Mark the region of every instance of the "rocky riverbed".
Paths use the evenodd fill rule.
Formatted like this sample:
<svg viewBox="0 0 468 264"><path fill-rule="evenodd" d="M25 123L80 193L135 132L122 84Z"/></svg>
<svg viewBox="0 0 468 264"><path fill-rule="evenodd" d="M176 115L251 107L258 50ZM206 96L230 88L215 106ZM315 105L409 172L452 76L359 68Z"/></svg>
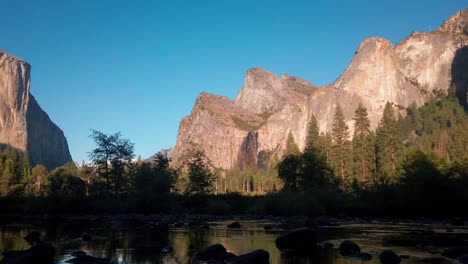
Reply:
<svg viewBox="0 0 468 264"><path fill-rule="evenodd" d="M462 219L436 220L424 218L416 219L356 218L345 217L337 218L325 216L314 218L299 217L247 216L169 215L114 215L48 216L3 216L0 221L0 250L20 250L29 248L23 237L33 230L39 231L43 239L53 245L56 250L55 260L59 263L202 263L207 260L211 263L315 263L334 264L357 263L466 263L468 251L468 228Z"/></svg>

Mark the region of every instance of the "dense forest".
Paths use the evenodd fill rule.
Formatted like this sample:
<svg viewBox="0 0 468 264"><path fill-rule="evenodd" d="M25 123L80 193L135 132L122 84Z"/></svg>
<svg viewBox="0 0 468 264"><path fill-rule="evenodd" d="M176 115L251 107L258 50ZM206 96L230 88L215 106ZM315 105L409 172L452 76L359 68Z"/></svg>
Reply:
<svg viewBox="0 0 468 264"><path fill-rule="evenodd" d="M236 170L224 171L213 167L201 151L196 152L191 159L180 168L172 168L166 156L158 154L152 162L132 161L134 156L133 145L128 139L123 139L119 133L108 135L93 130L91 136L97 147L89 153L93 165L68 163L51 171L40 165L31 167L28 157L7 146L0 155L0 205L5 211L38 213L49 212L167 212L171 213L200 212L216 214L231 213L242 213L288 215L348 214L355 215L398 215L403 216L426 215L449 216L466 214L464 207L468 201L468 139L468 115L456 100L450 97L438 97L418 109L414 104L407 108L387 103L384 109L382 118L375 131L371 129L366 108L361 105L355 110L352 129L347 126L341 105L336 106L331 133L320 133L314 115L309 122L306 147L302 152L298 147L292 134L288 134L285 156L270 158L268 169L248 168L244 171ZM350 129L354 131L352 139Z"/></svg>

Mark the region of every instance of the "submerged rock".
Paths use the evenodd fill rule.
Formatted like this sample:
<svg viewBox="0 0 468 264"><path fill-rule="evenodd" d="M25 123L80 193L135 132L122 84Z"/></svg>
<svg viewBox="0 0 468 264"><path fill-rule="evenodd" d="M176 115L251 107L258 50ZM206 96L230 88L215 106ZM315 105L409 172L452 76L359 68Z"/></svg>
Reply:
<svg viewBox="0 0 468 264"><path fill-rule="evenodd" d="M315 219L315 224L319 226L334 226L338 225L338 219L334 218L335 217L325 216L320 216Z"/></svg>
<svg viewBox="0 0 468 264"><path fill-rule="evenodd" d="M463 264L468 264L468 254L465 254L457 257L457 261L458 261Z"/></svg>
<svg viewBox="0 0 468 264"><path fill-rule="evenodd" d="M230 258L228 262L232 264L269 264L269 253L264 250L260 249L249 253L238 256L239 257Z"/></svg>
<svg viewBox="0 0 468 264"><path fill-rule="evenodd" d="M83 241L89 241L93 238L92 237L91 235L87 233L83 233L83 235L81 237Z"/></svg>
<svg viewBox="0 0 468 264"><path fill-rule="evenodd" d="M445 248L441 254L443 256L448 257L454 259L461 255L468 254L468 245L458 245L460 246L456 246Z"/></svg>
<svg viewBox="0 0 468 264"><path fill-rule="evenodd" d="M0 261L1 264L54 264L54 253L55 249L51 244L44 242L40 241L40 233L36 231L33 231L23 238L31 245L31 248L25 250L11 251L2 253L4 257L2 261Z"/></svg>
<svg viewBox="0 0 468 264"><path fill-rule="evenodd" d="M227 252L224 246L220 244L215 244L207 247L200 251L196 256L197 259L201 261L207 261L211 259L218 260L224 260L226 257Z"/></svg>
<svg viewBox="0 0 468 264"><path fill-rule="evenodd" d="M304 252L316 248L317 239L316 238L316 234L315 230L308 228L301 228L292 231L288 233L282 235L276 239L276 245L279 250L284 251L295 251Z"/></svg>
<svg viewBox="0 0 468 264"><path fill-rule="evenodd" d="M379 259L382 264L397 264L401 262L401 258L394 252L391 250L386 250L380 253L382 254L379 255Z"/></svg>
<svg viewBox="0 0 468 264"><path fill-rule="evenodd" d="M359 252L361 253L355 253L351 255L345 257L349 258L363 260L370 260L372 259L372 255L368 253L364 252Z"/></svg>
<svg viewBox="0 0 468 264"><path fill-rule="evenodd" d="M86 255L82 255L66 261L67 263L78 264L110 264L110 263L109 259L105 258L94 257L92 256Z"/></svg>
<svg viewBox="0 0 468 264"><path fill-rule="evenodd" d="M229 228L234 228L236 229L241 228L241 224L238 222L234 222L226 226Z"/></svg>
<svg viewBox="0 0 468 264"><path fill-rule="evenodd" d="M456 226L463 226L464 224L464 220L462 218L456 217L454 218L452 218L450 222L451 225Z"/></svg>
<svg viewBox="0 0 468 264"><path fill-rule="evenodd" d="M341 243L339 247L339 251L342 256L348 256L359 253L361 252L361 248L354 242L350 240L346 240L342 242Z"/></svg>

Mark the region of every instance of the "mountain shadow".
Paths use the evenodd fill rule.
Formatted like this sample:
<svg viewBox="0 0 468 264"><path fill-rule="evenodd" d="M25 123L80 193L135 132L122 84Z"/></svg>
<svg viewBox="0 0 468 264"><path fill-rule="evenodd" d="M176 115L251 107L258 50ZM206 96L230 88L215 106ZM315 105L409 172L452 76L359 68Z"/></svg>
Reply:
<svg viewBox="0 0 468 264"><path fill-rule="evenodd" d="M451 73L452 81L451 85L450 94L456 96L461 104L465 110L468 110L468 97L467 99L468 93L468 46L465 46L459 49L458 49L455 55L454 59L452 63Z"/></svg>

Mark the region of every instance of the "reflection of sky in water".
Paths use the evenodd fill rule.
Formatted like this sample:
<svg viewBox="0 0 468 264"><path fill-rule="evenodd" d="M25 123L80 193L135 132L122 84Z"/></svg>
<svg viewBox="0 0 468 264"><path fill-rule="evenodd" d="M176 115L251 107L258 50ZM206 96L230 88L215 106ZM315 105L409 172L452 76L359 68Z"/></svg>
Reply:
<svg viewBox="0 0 468 264"><path fill-rule="evenodd" d="M44 237L56 247L58 263L62 263L71 258L70 254L75 251L80 250L97 257L106 257L112 259L114 263L131 264L139 263L143 264L150 263L190 263L197 251L211 244L219 243L225 246L228 251L237 255L246 253L258 249L263 249L269 252L271 263L289 263L354 264L360 263L375 264L379 263L377 255L381 251L388 248L383 246L382 240L389 237L404 237L417 231L425 230L427 227L415 225L385 225L373 224L359 225L355 224L331 228L325 228L321 231L320 240L328 240L336 246L344 239L352 239L360 245L363 251L371 253L374 259L370 261L364 261L340 257L335 250L327 251L322 250L314 253L312 257L306 258L281 254L275 246L275 239L281 234L282 230L264 231L263 226L268 222L254 221L241 221L242 229L226 229L227 222L214 222L209 230L180 228L172 229L168 232L160 232L154 229L139 227L120 230L113 230L105 226L94 226L90 224L53 224L39 228ZM34 227L29 225L10 225L0 227L0 250L26 249L30 246L23 239ZM433 253L429 253L430 249L413 247L391 247L399 254L410 255L411 259L405 259L401 263L421 263L421 260L427 260L423 263L454 263L447 260L435 260L427 261L428 258L439 257L440 248L432 248ZM170 255L160 255L161 249L166 246L171 246L175 249ZM93 237L92 241L85 242L78 238L85 232L90 233ZM454 236L446 232L446 227L433 228L438 234ZM456 233L461 234L466 240L468 235L467 229L455 229Z"/></svg>

